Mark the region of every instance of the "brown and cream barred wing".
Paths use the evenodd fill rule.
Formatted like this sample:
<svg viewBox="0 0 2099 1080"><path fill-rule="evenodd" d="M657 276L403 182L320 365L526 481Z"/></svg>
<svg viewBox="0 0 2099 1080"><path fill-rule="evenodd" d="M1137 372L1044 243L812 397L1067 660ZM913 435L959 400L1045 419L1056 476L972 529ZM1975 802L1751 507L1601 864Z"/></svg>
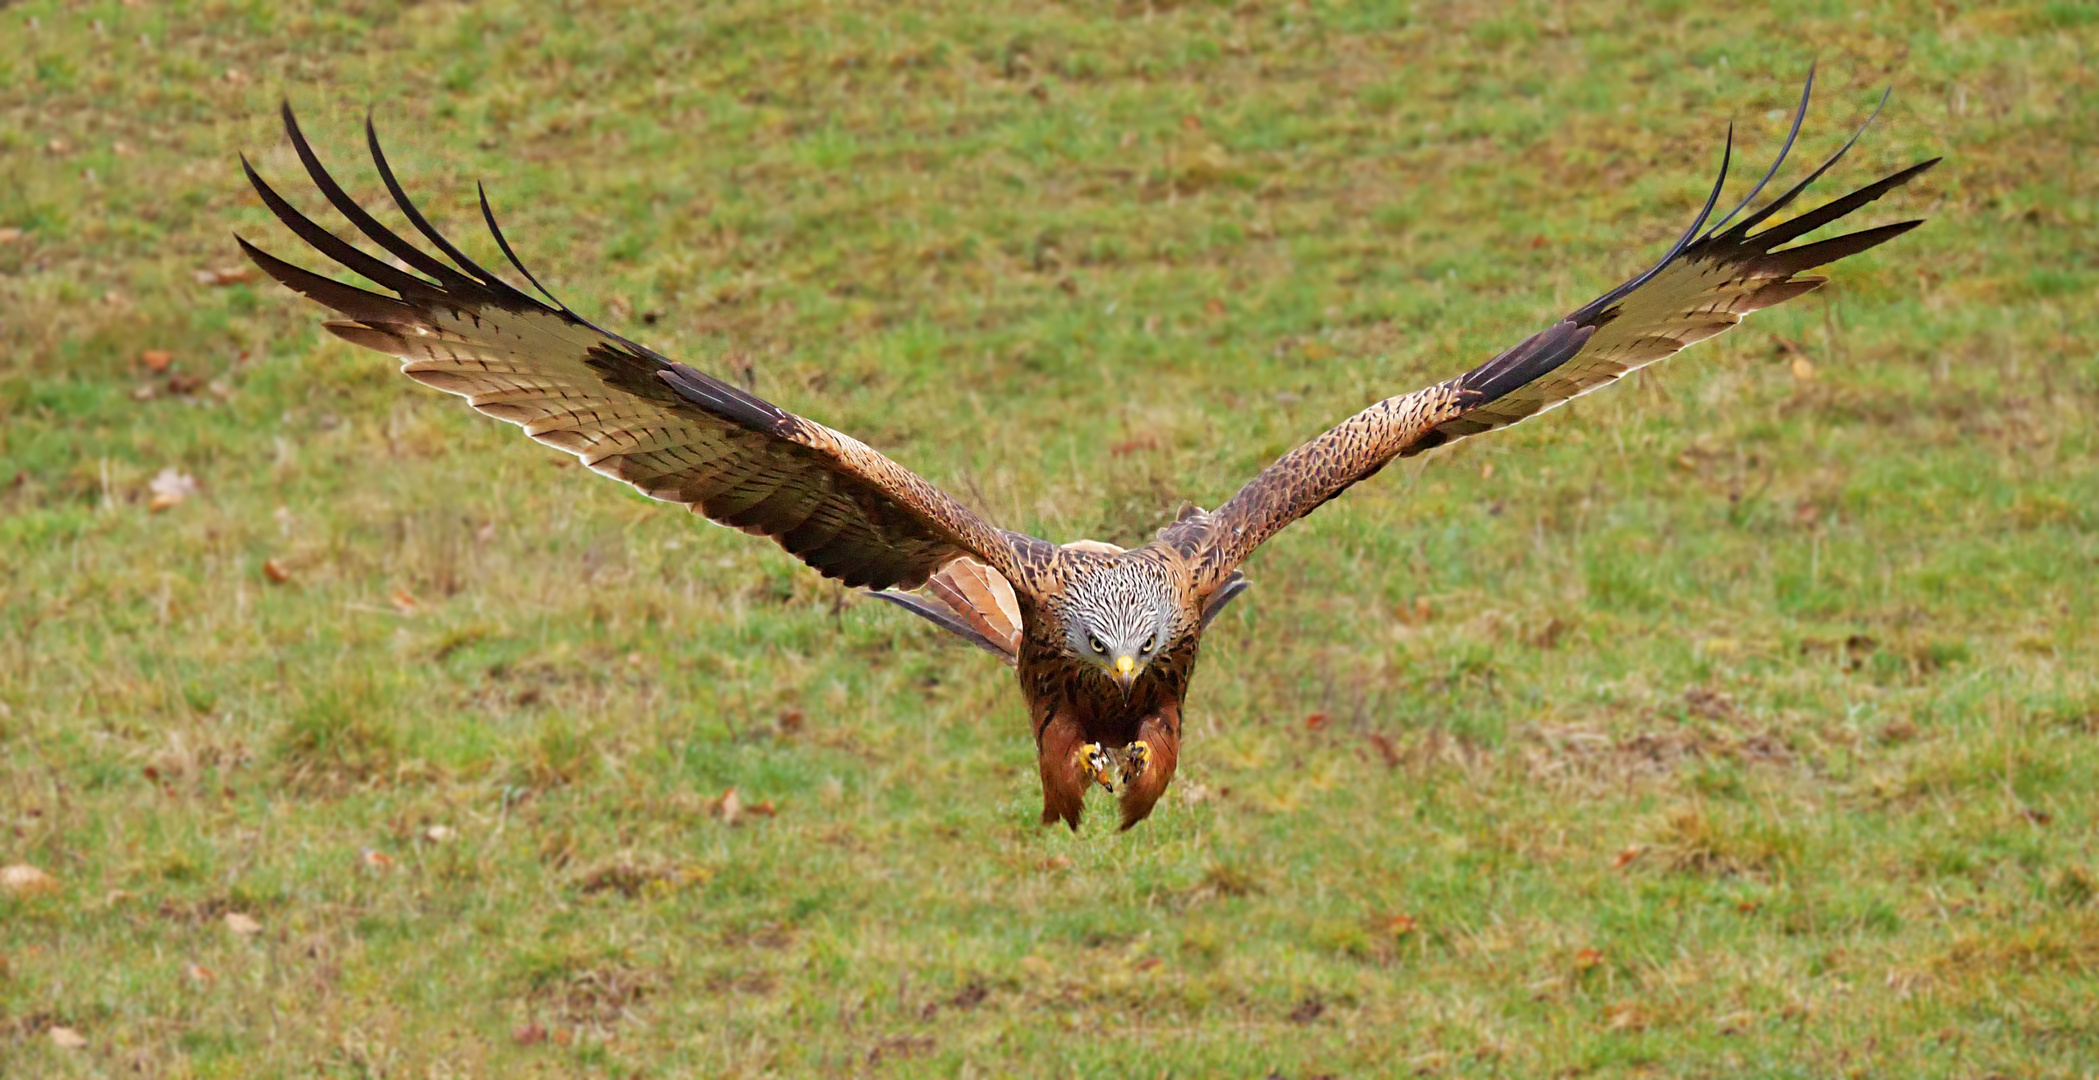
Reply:
<svg viewBox="0 0 2099 1080"><path fill-rule="evenodd" d="M1472 399L1462 416L1441 424L1406 454L1416 454L1454 439L1518 422L1606 384L1736 325L1745 315L1814 290L1827 279L1799 274L1879 245L1916 227L1921 221L1899 222L1780 251L1781 246L1846 216L1937 164L1934 158L1906 168L1801 215L1753 234L1752 230L1786 208L1848 153L1879 113L1879 105L1840 148L1802 180L1728 229L1728 222L1750 207L1780 170L1797 139L1807 113L1814 83L1811 69L1784 145L1766 173L1742 200L1707 231L1706 226L1725 183L1732 150L1732 131L1716 182L1701 213L1655 266L1568 315L1561 323L1466 374L1461 381Z"/></svg>
<svg viewBox="0 0 2099 1080"><path fill-rule="evenodd" d="M1468 388L1478 388L1483 399L1406 453L1419 453L1443 442L1515 423L1595 389L1735 326L1746 315L1815 290L1828 279L1802 273L1878 245L1916 227L1921 221L1900 222L1789 249L1772 249L1812 228L1842 216L1931 167L1937 159L1912 166L1790 222L1751 236L1744 227L1697 240L1615 298L1571 314L1559 327L1589 333L1573 354L1555 363L1550 351L1534 357L1502 356L1465 377ZM1499 395L1487 383L1514 384Z"/></svg>
<svg viewBox="0 0 2099 1080"><path fill-rule="evenodd" d="M1465 375L1413 395L1383 401L1272 464L1215 513L1190 515L1161 534L1197 566L1196 588L1203 596L1222 586L1229 574L1259 543L1399 456L1413 455L1455 439L1518 422L1726 330L1747 314L1808 292L1827 280L1801 273L1884 243L1921 223L1907 220L1788 249L1780 246L1847 215L1933 166L1937 159L1921 162L1757 234L1750 231L1787 206L1854 145L1865 126L1808 177L1723 233L1728 221L1750 205L1779 170L1805 118L1812 73L1784 149L1743 202L1702 235L1725 182L1732 140L1704 209L1667 254L1652 268Z"/></svg>
<svg viewBox="0 0 2099 1080"><path fill-rule="evenodd" d="M373 220L322 168L286 109L286 129L317 188L363 234L400 262L384 262L314 224L248 169L248 174L268 208L314 249L397 294L384 296L298 268L240 241L251 260L284 284L349 317L325 326L344 340L402 358L406 375L464 398L479 411L519 425L534 439L574 454L592 469L632 484L651 497L682 503L717 522L770 538L825 575L865 588L916 587L946 562L971 553L995 566L1013 564L1005 536L935 487L854 439L780 409L761 399L525 295L468 258L435 231L400 190L373 136L371 147L382 177L403 215L453 262L419 249ZM509 247L489 214L488 224L507 256Z"/></svg>
<svg viewBox="0 0 2099 1080"><path fill-rule="evenodd" d="M1460 390L1454 381L1376 403L1275 461L1213 513L1189 512L1162 533L1162 540L1180 550L1191 565L1191 585L1197 596L1208 598L1233 579L1235 570L1261 543L1357 483L1370 477L1438 423L1460 415Z"/></svg>

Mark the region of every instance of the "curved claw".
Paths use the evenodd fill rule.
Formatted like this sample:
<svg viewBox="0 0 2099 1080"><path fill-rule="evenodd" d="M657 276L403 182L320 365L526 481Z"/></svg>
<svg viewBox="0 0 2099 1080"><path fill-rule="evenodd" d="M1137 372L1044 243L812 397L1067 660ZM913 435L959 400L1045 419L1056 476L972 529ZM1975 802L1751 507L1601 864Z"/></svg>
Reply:
<svg viewBox="0 0 2099 1080"><path fill-rule="evenodd" d="M1098 783L1111 794L1114 790L1114 785L1110 777L1110 766L1112 759L1110 753L1098 743L1087 743L1078 748L1081 770L1087 779Z"/></svg>
<svg viewBox="0 0 2099 1080"><path fill-rule="evenodd" d="M1127 747L1121 773L1123 782L1126 786L1134 782L1143 775L1150 762L1151 748L1145 740L1136 740Z"/></svg>

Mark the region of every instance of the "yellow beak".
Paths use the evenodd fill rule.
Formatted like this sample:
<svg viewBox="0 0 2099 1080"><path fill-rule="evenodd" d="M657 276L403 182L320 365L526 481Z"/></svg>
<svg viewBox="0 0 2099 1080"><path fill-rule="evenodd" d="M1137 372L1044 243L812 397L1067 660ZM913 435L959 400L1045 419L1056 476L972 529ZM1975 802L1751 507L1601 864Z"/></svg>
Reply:
<svg viewBox="0 0 2099 1080"><path fill-rule="evenodd" d="M1128 655L1118 655L1114 663L1114 680L1120 688L1126 701L1132 688L1139 669L1135 657Z"/></svg>

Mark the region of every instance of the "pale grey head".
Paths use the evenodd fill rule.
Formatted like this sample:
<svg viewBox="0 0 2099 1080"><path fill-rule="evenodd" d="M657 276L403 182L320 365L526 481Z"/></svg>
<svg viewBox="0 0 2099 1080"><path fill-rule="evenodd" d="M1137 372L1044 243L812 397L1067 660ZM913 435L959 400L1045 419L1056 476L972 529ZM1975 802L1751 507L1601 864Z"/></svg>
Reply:
<svg viewBox="0 0 2099 1080"><path fill-rule="evenodd" d="M1176 625L1174 591L1162 568L1142 559L1112 558L1102 560L1067 586L1063 618L1070 654L1094 666L1127 691L1148 664L1171 649Z"/></svg>

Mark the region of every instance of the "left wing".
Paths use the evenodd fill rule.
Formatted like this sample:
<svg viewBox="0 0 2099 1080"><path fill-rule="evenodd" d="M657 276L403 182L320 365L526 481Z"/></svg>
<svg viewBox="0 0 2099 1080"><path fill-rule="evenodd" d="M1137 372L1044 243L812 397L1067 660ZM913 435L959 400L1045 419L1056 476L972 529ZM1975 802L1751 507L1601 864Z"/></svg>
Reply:
<svg viewBox="0 0 2099 1080"><path fill-rule="evenodd" d="M1194 563L1199 594L1219 589L1259 544L1397 458L1417 454L1450 441L1513 424L1622 377L1735 325L1744 315L1811 291L1828 279L1801 273L1878 245L1922 223L1914 219L1791 248L1779 247L1850 213L1936 164L1936 158L1906 168L1807 213L1752 235L1751 230L1788 205L1850 150L1866 126L1807 178L1723 233L1721 229L1755 199L1778 171L1799 132L1812 86L1812 71L1784 148L1765 176L1737 208L1701 236L1726 180L1732 131L1717 182L1697 219L1659 263L1513 348L1455 379L1375 404L1271 464L1215 512L1189 514L1161 535Z"/></svg>
<svg viewBox="0 0 2099 1080"><path fill-rule="evenodd" d="M314 223L269 186L243 158L246 175L269 210L314 250L396 294L382 295L302 269L238 240L246 255L276 280L347 317L323 326L351 343L398 357L408 377L463 398L476 410L517 425L537 441L574 454L592 470L625 481L653 498L676 502L719 523L770 538L825 576L867 588L916 587L953 560L974 556L1012 577L1019 566L1012 535L1002 532L927 481L858 441L592 324L560 304L542 304L473 261L435 230L407 197L388 166L369 121L366 139L381 177L400 212L449 262L409 242L374 219L322 167L286 105L282 113L287 132L314 186L364 237L397 260L385 262ZM484 194L480 205L488 227L511 264L537 287L498 229Z"/></svg>

